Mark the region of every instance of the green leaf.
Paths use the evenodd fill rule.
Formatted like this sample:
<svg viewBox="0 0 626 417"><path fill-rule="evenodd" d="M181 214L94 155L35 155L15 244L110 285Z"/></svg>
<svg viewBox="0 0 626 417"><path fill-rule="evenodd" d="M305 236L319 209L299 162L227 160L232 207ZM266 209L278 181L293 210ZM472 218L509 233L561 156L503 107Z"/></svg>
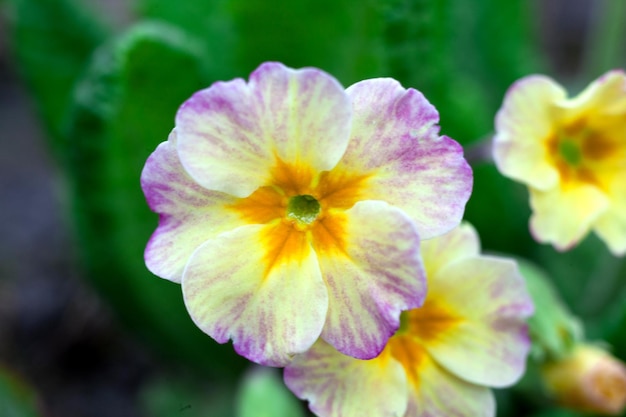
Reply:
<svg viewBox="0 0 626 417"><path fill-rule="evenodd" d="M209 56L218 58L207 61L207 66L211 74L215 76L214 80L221 79L227 79L243 75L233 70L234 57L232 52L235 47L236 35L232 19L227 10L229 0L193 1L153 0L138 0L137 5L137 13L145 18L166 22L190 34L196 38L203 53Z"/></svg>
<svg viewBox="0 0 626 417"><path fill-rule="evenodd" d="M529 417L577 417L588 416L588 414L571 411L563 409L551 408L552 409L543 410L539 412L529 415Z"/></svg>
<svg viewBox="0 0 626 417"><path fill-rule="evenodd" d="M0 366L0 415L4 417L36 417L40 415L37 409L37 398L33 390L28 386L17 376L4 367Z"/></svg>
<svg viewBox="0 0 626 417"><path fill-rule="evenodd" d="M255 367L244 376L238 395L236 414L237 417L304 417L304 413L300 403L286 387L276 369Z"/></svg>
<svg viewBox="0 0 626 417"><path fill-rule="evenodd" d="M575 344L583 339L583 329L579 320L573 316L561 299L544 271L528 261L517 259L520 272L525 279L527 287L535 306L535 311L533 315L528 321L530 334L532 342L532 352L534 360L541 362L548 360L557 360L570 354Z"/></svg>
<svg viewBox="0 0 626 417"><path fill-rule="evenodd" d="M424 93L429 100L438 105L443 105L448 94L448 81L452 79L453 65L452 44L453 37L452 0L394 0L387 3L385 14L386 19L384 32L390 72L392 76L407 85L418 89Z"/></svg>
<svg viewBox="0 0 626 417"><path fill-rule="evenodd" d="M209 54L221 58L212 63L214 72L219 79L246 76L263 61L279 61L294 68L313 66L326 70L346 85L364 78L379 76L384 72L384 44L380 36L383 29L383 17L378 0L355 2L348 0L309 0L271 4L263 0L232 0L175 2L167 0L140 0L139 13L150 18L164 20L178 26L202 39L204 47Z"/></svg>
<svg viewBox="0 0 626 417"><path fill-rule="evenodd" d="M11 45L19 71L35 100L39 111L53 141L53 148L59 151L62 127L65 122L74 84L82 72L94 48L102 42L106 35L106 31L97 19L72 0L8 0L11 31Z"/></svg>
<svg viewBox="0 0 626 417"><path fill-rule="evenodd" d="M505 91L512 81L540 67L538 47L532 36L530 4L523 0L500 1L488 0L478 2L471 0L393 0L387 2L385 35L390 73L406 85L419 89L437 108L441 116L442 131L465 145L487 135L493 128L493 117L500 104Z"/></svg>
<svg viewBox="0 0 626 417"><path fill-rule="evenodd" d="M209 381L188 375L170 374L158 377L147 383L142 389L139 396L139 402L144 412L141 414L151 417L170 417L174 416L189 417L233 417L234 407L233 401L235 389L234 384L224 384L221 380L219 384L209 383Z"/></svg>
<svg viewBox="0 0 626 417"><path fill-rule="evenodd" d="M622 259L616 275L618 277L617 284L620 286L614 289L615 296L610 304L605 307L600 321L602 325L602 336L610 345L615 356L626 362L626 269L626 260Z"/></svg>
<svg viewBox="0 0 626 417"><path fill-rule="evenodd" d="M459 70L459 65L466 62L465 55L474 56L480 52L472 49L475 45L465 45L462 41L471 35L470 28L461 17L467 14L459 13L459 0L394 0L387 3L385 11L386 23L384 35L390 75L399 80L406 86L415 88L423 92L427 99L435 105L440 114L443 133L451 136L462 144L466 144L483 135L492 128L492 115L487 105L483 86L478 83L476 79Z"/></svg>
<svg viewBox="0 0 626 417"><path fill-rule="evenodd" d="M356 2L349 0L311 0L282 2L271 8L266 0L232 0L228 2L233 21L233 26L238 35L234 51L237 68L247 73L264 61L280 61L291 67L315 66L328 71L346 85L367 77L380 76L384 63L384 45L380 36L383 29L383 17L375 0L367 0Z"/></svg>
<svg viewBox="0 0 626 417"><path fill-rule="evenodd" d="M68 136L71 153L69 158L74 190L74 211L82 250L93 282L108 298L123 318L154 345L164 347L172 354L198 367L236 374L245 362L235 355L230 346L217 344L194 326L184 307L180 286L153 276L144 265L143 252L148 239L157 226L157 215L150 212L139 184L141 171L146 160L160 142L165 141L174 125L174 117L178 106L194 92L206 86L200 48L195 40L175 28L162 23L147 22L136 26L98 51L83 79L78 83Z"/></svg>
<svg viewBox="0 0 626 417"><path fill-rule="evenodd" d="M481 239L483 246L487 249L527 256L533 241L528 229L530 211L527 192L524 186L502 176L493 164L481 164L473 167L474 179L473 191L465 210L465 218L475 226L481 232Z"/></svg>
<svg viewBox="0 0 626 417"><path fill-rule="evenodd" d="M463 0L467 7L473 7L476 12L471 14L475 20L474 24L473 39L478 53L476 66L477 74L480 78L482 87L490 91L490 96L496 98L497 102L489 103L498 107L505 91L517 79L535 72L544 70L545 64L539 48L538 36L533 33L535 22L533 14L536 8L532 3L525 0L484 0L477 2L470 0Z"/></svg>
<svg viewBox="0 0 626 417"><path fill-rule="evenodd" d="M606 246L595 234L591 234L575 247L566 252L558 252L550 246L546 245L537 248L535 258L545 267L566 303L576 315L581 317L584 321L590 338L602 337L602 321L611 317L606 317L607 309L614 305L623 306L623 289L626 282L626 276L623 261L611 255Z"/></svg>

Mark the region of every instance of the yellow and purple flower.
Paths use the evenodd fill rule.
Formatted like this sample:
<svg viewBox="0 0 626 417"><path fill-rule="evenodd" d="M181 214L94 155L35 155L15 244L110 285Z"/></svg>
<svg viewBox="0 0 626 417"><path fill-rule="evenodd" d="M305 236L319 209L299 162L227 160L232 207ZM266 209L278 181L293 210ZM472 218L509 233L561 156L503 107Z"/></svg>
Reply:
<svg viewBox="0 0 626 417"><path fill-rule="evenodd" d="M529 76L515 83L508 92L496 119L496 135L494 141L494 159L501 173L528 186L533 213L530 223L532 233L538 241L552 243L558 250L565 250L577 244L591 229L606 242L610 250L617 255L626 254L626 75L620 71L611 71L592 83L579 95L570 99L562 87L546 76Z"/></svg>
<svg viewBox="0 0 626 417"><path fill-rule="evenodd" d="M403 88L393 79L374 79L360 82L345 90L334 78L316 68L294 70L277 63L265 63L252 73L248 83L241 79L217 83L195 94L179 108L173 133L149 158L142 174L142 186L150 208L159 214L159 224L145 251L146 265L157 276L181 283L186 306L195 324L221 344L231 339L237 352L253 361L267 365L284 366L294 354L306 351L319 337L347 355L365 359L377 356L399 325L400 311L422 305L426 289L419 249L420 240L443 234L459 223L472 187L472 175L458 143L439 134L438 114L419 91Z"/></svg>
<svg viewBox="0 0 626 417"><path fill-rule="evenodd" d="M321 417L401 416L408 417L491 417L495 415L495 403L490 387L503 387L512 384L523 374L530 345L525 320L533 311L533 305L515 263L510 260L480 255L478 238L473 228L465 224L443 236L423 242L421 250L428 279L429 291L423 307L402 312L401 326L378 357L371 360L360 360L343 355L323 341L318 341L308 352L297 356L285 369L284 375L287 386L300 398L309 400L311 410Z"/></svg>

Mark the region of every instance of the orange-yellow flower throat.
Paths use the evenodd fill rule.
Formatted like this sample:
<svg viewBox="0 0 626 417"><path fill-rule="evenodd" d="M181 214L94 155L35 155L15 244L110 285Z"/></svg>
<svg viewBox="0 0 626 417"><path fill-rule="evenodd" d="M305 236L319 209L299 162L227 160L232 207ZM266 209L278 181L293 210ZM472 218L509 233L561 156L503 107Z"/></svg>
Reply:
<svg viewBox="0 0 626 417"><path fill-rule="evenodd" d="M336 255L346 254L344 218L343 211L353 206L356 202L364 199L364 195L373 196L372 188L368 183L369 175L360 175L352 174L340 169L325 171L315 175L312 169L302 164L288 164L276 157L276 163L271 172L271 178L268 185L261 187L248 197L241 199L231 207L249 224L266 224L270 226L264 236L264 246L266 250L266 274L283 262L306 258L312 248L319 255L329 254Z"/></svg>
<svg viewBox="0 0 626 417"><path fill-rule="evenodd" d="M584 117L568 123L557 129L551 134L546 142L547 152L559 172L562 183L569 184L584 182L606 189L607 185L623 166L626 154L626 119L607 116L592 123Z"/></svg>

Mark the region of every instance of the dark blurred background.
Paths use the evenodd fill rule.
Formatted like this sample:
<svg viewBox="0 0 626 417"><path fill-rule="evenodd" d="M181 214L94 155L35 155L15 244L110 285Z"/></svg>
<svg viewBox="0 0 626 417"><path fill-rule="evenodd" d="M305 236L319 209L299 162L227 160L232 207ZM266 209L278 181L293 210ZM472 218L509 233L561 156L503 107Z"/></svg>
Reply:
<svg viewBox="0 0 626 417"><path fill-rule="evenodd" d="M186 373L178 365L163 356L119 322L116 314L90 285L79 258L69 203L69 188L58 162L52 155L33 102L18 75L9 43L8 16L0 0L0 366L35 391L39 410L44 416L55 417L142 416L149 412L145 397L160 392L154 381ZM589 72L591 54L585 46L589 40L588 31L594 24L594 0L533 0L534 30L539 47L547 58L546 69L563 83L575 79L583 71ZM123 0L99 0L88 4L114 27L122 29L135 19ZM178 408L168 415L186 415L191 406L182 397ZM206 390L211 390L209 379ZM246 78L247 73L236 74Z"/></svg>

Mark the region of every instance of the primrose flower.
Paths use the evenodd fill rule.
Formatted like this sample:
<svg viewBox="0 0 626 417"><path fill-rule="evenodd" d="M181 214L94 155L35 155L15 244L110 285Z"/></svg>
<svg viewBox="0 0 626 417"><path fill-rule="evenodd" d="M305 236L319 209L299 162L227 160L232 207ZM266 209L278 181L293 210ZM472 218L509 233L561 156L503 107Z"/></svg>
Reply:
<svg viewBox="0 0 626 417"><path fill-rule="evenodd" d="M506 175L529 186L530 202L533 212L530 224L531 231L538 242L551 243L559 250L565 250L577 244L591 229L606 242L612 253L619 255L626 253L626 75L620 71L611 71L592 83L579 96L569 99L563 88L545 76L529 76L515 83L508 92L496 119L496 135L494 141L494 157L499 170Z"/></svg>
<svg viewBox="0 0 626 417"><path fill-rule="evenodd" d="M145 257L148 268L157 275L182 284L184 303L197 326L221 344L231 339L238 354L263 365L283 366L297 353L305 351L320 337L345 354L360 358L375 358L399 325L400 311L421 305L426 292L418 242L446 232L458 224L471 190L472 176L458 143L438 134L438 113L417 90L403 88L393 79L374 79L357 83L346 90L330 75L313 68L294 70L277 63L265 63L253 72L248 83L241 79L217 83L193 95L178 109L175 128L168 141L160 145L148 160L142 174L142 187L152 210L160 214L159 226L146 247Z"/></svg>
<svg viewBox="0 0 626 417"><path fill-rule="evenodd" d="M576 410L607 415L620 415L626 407L626 365L599 347L587 344L579 344L569 356L561 360L547 362L542 368L542 374L546 387L559 403L565 406Z"/></svg>
<svg viewBox="0 0 626 417"><path fill-rule="evenodd" d="M359 360L341 354L321 340L307 352L298 356L284 369L285 384L300 398L309 400L311 410L321 417L384 416L427 417L486 417L495 415L495 402L490 387L503 387L514 383L523 373L530 344L524 319L532 313L533 305L514 261L480 255L478 237L471 226L465 224L445 235L422 243L422 253L428 280L429 291L424 306L402 313L400 329L389 340L381 355L371 360Z"/></svg>

